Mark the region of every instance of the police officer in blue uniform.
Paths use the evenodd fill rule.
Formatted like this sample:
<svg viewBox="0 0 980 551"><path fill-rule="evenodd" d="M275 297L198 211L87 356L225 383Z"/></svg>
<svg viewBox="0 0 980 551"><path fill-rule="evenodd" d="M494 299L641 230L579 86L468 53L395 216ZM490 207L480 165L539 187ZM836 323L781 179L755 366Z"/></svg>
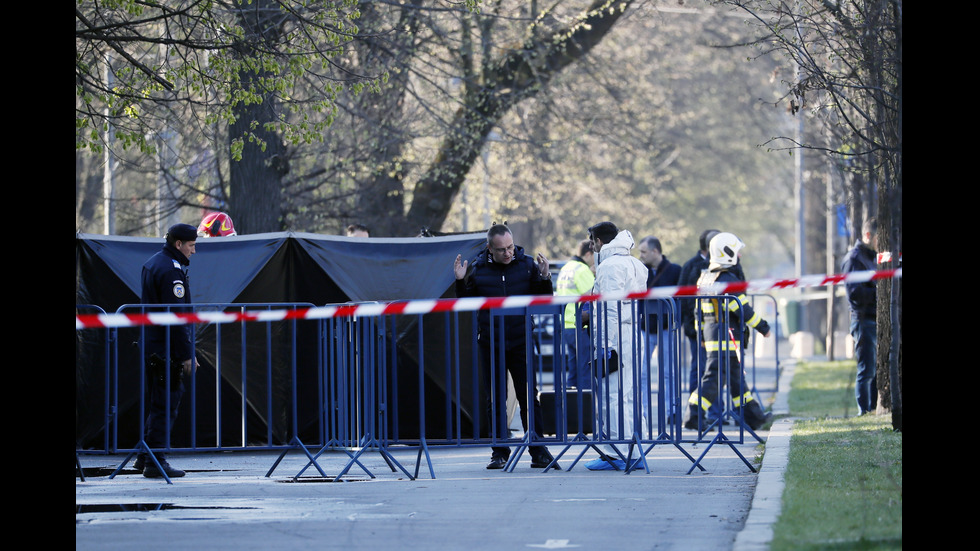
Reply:
<svg viewBox="0 0 980 551"><path fill-rule="evenodd" d="M199 365L194 354L193 325L187 324L172 326L149 326L144 329L143 351L147 368L147 382L150 398L143 442L151 449L165 448L168 444L168 430L173 426L184 391L183 377L190 377ZM175 224L169 228L163 248L147 260L142 267L141 284L141 303L147 305L167 305L167 307L147 307L146 312L191 310L189 307L180 308L173 305L190 305L191 296L187 272L191 256L196 253L197 228L188 224ZM143 454L139 455L134 466L149 478L162 477L164 473L170 478L184 476L185 472L169 465L164 455L157 453L156 457L163 471ZM169 391L169 413L167 409L167 392Z"/></svg>

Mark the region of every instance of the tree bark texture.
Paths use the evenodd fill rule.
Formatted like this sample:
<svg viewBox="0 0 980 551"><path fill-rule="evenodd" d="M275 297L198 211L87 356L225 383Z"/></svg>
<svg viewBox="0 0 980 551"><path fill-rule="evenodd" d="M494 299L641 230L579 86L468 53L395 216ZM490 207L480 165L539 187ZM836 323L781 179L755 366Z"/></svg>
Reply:
<svg viewBox="0 0 980 551"><path fill-rule="evenodd" d="M441 228L468 172L477 158L492 128L504 113L519 102L536 94L561 70L590 52L612 28L634 0L596 0L590 7L585 18L569 26L543 36L532 34L521 48L512 51L484 69L480 85L467 90L465 105L458 110L431 166L415 185L412 201L407 213L406 222L409 227Z"/></svg>
<svg viewBox="0 0 980 551"><path fill-rule="evenodd" d="M262 102L239 102L234 111L236 120L229 125L229 140L244 138L244 147L241 161L231 160L229 175L229 210L236 224L236 230L241 234L279 231L283 230L281 213L283 176L289 172L286 147L278 133L264 126L276 122L276 95L264 90L261 83L262 71L242 70L240 77L247 88L250 83L261 96ZM268 0L256 0L242 5L237 14L242 25L248 34L238 47L250 55L257 53L264 43L275 43L280 37L282 20L275 3Z"/></svg>
<svg viewBox="0 0 980 551"><path fill-rule="evenodd" d="M410 88L409 81L410 72L407 67L415 54L415 44L419 23L420 0L413 0L400 10L400 18L396 28L401 30L389 36L368 35L357 40L355 46L362 67L369 71L389 70L388 84L381 93L362 93L355 103L361 111L361 116L377 125L378 130L372 133L372 141L369 145L366 163L372 170L370 177L359 187L356 204L359 217L356 221L369 227L373 236L397 236L418 228L407 227L405 220L404 178L406 169L400 162L405 142L411 137L405 135L400 125L405 103L405 97ZM381 18L374 3L361 3L362 19Z"/></svg>

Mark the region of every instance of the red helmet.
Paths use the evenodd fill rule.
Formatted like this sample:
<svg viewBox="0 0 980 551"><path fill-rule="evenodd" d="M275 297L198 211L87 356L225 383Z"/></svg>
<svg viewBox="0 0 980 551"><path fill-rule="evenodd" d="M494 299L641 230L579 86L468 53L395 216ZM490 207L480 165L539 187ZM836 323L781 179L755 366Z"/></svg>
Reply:
<svg viewBox="0 0 980 551"><path fill-rule="evenodd" d="M231 236L236 235L232 220L229 215L223 212L212 212L204 217L198 229L198 234L203 237L208 237Z"/></svg>

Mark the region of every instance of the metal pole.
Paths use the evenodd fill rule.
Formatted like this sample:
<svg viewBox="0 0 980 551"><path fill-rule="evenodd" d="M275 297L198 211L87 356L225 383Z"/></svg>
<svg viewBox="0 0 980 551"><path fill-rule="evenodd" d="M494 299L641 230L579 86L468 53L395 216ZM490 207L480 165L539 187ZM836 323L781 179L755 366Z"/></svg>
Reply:
<svg viewBox="0 0 980 551"><path fill-rule="evenodd" d="M113 135L110 109L107 104L105 108L106 123L104 151L103 197L104 229L104 234L111 235L115 233L114 196L113 173L114 158L112 152ZM107 88L111 89L113 85L113 74L111 68L111 57L106 59L105 77Z"/></svg>
<svg viewBox="0 0 980 551"><path fill-rule="evenodd" d="M826 274L837 273L834 269L834 230L836 218L836 211L834 207L833 192L833 176L834 164L829 161L826 176L826 222L825 226L826 240L825 252L826 256ZM835 311L834 307L835 293L833 285L828 285L827 290L827 296L826 303L827 307L826 328L827 333L826 337L827 359L832 362L835 358L834 347L835 343L834 328L834 319Z"/></svg>
<svg viewBox="0 0 980 551"><path fill-rule="evenodd" d="M484 165L484 176L482 193L484 202L484 212L483 214L484 228L490 228L490 222L489 191L489 183L490 177L489 170L489 143L486 143L483 148L481 154Z"/></svg>

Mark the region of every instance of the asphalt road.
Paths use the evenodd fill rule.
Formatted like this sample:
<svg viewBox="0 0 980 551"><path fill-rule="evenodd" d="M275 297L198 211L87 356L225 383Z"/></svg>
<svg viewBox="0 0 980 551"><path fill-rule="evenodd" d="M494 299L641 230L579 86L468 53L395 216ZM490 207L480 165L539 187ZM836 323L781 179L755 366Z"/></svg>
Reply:
<svg viewBox="0 0 980 551"><path fill-rule="evenodd" d="M265 476L278 455L273 453L234 453L174 456L171 462L189 473L171 484L126 470L112 479L98 475L76 483L76 549L335 549L362 550L377 549L462 550L544 548L729 549L746 521L758 477L725 445L716 445L702 461L706 471L687 474L692 462L672 447L657 447L647 455L650 472L591 472L581 462L571 470L545 472L530 468L526 455L512 472L485 470L489 452L481 447L433 450L430 456L436 478L431 478L424 464L417 480L390 470L378 452L366 452L363 463L377 478L371 479L356 465L341 482L329 482L313 471L293 479L306 463L301 451L290 452L269 478ZM320 463L331 476L347 465L347 454L330 451ZM121 461L122 457L83 457L83 467ZM392 455L414 475L415 452ZM748 458L754 457L756 445L737 446Z"/></svg>
<svg viewBox="0 0 980 551"><path fill-rule="evenodd" d="M309 468L299 476L307 462L302 451L291 450L268 477L279 452L220 452L170 456L171 463L188 473L170 484L161 479L147 479L129 467L111 480L107 475L121 463L125 456L78 456L87 479L76 478L76 550L230 549L235 551L276 549L413 550L590 549L725 550L744 551L765 549L778 513L791 421L779 421L760 437L769 437L761 470L755 460L762 448L748 434L744 443L688 444L682 448L706 470L692 469L692 460L672 445L658 445L646 454L649 472L588 471L583 464L598 455L592 448L572 447L560 461L563 471L531 470L526 453L512 472L485 470L490 454L487 448L433 448L415 478L417 451L392 449L398 468L392 470L378 451L365 451L339 482L332 481L351 463L344 451L329 451L318 459L328 478ZM777 413L785 413L785 393L762 395ZM788 390L792 366L778 386ZM575 456L585 451L582 461L572 467ZM738 433L726 427L724 432L733 440ZM562 449L553 445L550 450L557 455ZM759 471L752 472L743 457Z"/></svg>

